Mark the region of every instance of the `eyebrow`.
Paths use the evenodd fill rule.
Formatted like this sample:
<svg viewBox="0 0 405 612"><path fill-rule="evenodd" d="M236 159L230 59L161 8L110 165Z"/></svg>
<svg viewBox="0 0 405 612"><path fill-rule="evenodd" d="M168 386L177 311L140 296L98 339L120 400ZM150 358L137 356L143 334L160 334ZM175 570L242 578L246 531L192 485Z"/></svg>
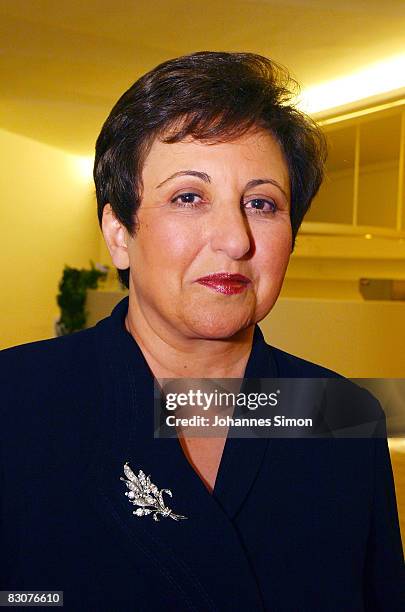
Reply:
<svg viewBox="0 0 405 612"><path fill-rule="evenodd" d="M207 183L211 182L209 175L203 172L192 170L182 170L184 171L179 171L173 174L167 178L162 182L156 186L156 189L159 188L167 182L179 176L183 176L186 175L190 176L194 176L201 179L202 180Z"/></svg>
<svg viewBox="0 0 405 612"><path fill-rule="evenodd" d="M269 178L265 178L261 179L253 179L248 182L245 187L245 190L248 190L260 185L265 184L271 184L278 188L282 193L288 202L288 197L286 192L276 180Z"/></svg>
<svg viewBox="0 0 405 612"><path fill-rule="evenodd" d="M156 190L162 186L167 182L179 176L193 176L199 178L207 183L211 183L211 179L209 175L203 172L198 171L194 170L182 170L184 171L179 171L173 174L156 186ZM245 190L248 190L260 185L265 184L271 184L278 188L282 193L288 202L288 197L286 192L277 181L271 178L251 179L245 186Z"/></svg>

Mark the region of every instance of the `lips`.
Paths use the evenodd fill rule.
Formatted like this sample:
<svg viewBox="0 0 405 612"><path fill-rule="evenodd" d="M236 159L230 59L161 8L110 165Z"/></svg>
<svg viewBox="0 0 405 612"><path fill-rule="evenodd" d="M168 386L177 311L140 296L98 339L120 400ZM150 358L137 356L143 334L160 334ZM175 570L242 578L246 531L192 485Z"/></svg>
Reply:
<svg viewBox="0 0 405 612"><path fill-rule="evenodd" d="M251 282L251 280L247 277L240 274L222 273L218 273L199 278L195 281L220 293L228 295L244 292Z"/></svg>

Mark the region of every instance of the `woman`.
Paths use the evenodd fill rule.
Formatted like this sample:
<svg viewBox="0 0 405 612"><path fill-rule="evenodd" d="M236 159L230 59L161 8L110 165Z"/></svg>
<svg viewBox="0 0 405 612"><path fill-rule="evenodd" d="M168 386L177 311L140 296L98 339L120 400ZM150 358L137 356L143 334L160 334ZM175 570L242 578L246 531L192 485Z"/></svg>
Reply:
<svg viewBox="0 0 405 612"><path fill-rule="evenodd" d="M332 377L338 375L266 344L257 323L269 313L279 294L299 226L321 182L325 154L322 136L314 125L288 103L290 83L286 72L264 57L246 53L202 52L165 62L138 80L116 103L98 138L94 170L100 223L114 264L130 294L93 328L66 337L37 342L1 352L3 408L2 465L2 589L63 590L66 610L237 610L318 611L405 610L403 557L387 440L278 440L199 437L154 438L153 406L154 378L211 378Z"/></svg>

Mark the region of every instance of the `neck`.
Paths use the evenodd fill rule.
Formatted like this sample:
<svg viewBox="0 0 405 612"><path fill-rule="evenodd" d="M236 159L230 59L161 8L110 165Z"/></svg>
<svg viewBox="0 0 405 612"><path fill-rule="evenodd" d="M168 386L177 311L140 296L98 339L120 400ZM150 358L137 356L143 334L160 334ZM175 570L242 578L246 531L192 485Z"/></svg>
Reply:
<svg viewBox="0 0 405 612"><path fill-rule="evenodd" d="M125 321L126 328L138 344L155 378L243 378L253 342L254 325L240 331L230 338L220 339L209 339L184 335L172 330L162 322L153 320L146 316L135 299L131 299L130 294L128 312Z"/></svg>

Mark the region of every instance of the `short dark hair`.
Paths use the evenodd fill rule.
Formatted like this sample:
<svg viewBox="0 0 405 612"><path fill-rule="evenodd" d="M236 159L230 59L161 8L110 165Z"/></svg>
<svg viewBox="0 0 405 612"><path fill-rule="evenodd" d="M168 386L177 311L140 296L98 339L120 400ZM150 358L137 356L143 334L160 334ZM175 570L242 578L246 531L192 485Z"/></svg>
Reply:
<svg viewBox="0 0 405 612"><path fill-rule="evenodd" d="M109 202L115 215L133 237L137 228L136 212L140 204L142 187L141 179L143 162L154 140L159 136L165 142L177 142L189 135L198 140L223 141L239 136L253 127L266 128L278 140L286 159L289 171L291 194L291 223L294 249L296 235L303 219L322 181L326 156L325 138L313 120L295 108L291 101L298 92L298 86L286 69L268 58L252 53L202 51L163 62L137 80L118 100L104 124L97 140L94 170L99 222L101 227L103 208ZM129 268L118 272L121 283L129 288Z"/></svg>

